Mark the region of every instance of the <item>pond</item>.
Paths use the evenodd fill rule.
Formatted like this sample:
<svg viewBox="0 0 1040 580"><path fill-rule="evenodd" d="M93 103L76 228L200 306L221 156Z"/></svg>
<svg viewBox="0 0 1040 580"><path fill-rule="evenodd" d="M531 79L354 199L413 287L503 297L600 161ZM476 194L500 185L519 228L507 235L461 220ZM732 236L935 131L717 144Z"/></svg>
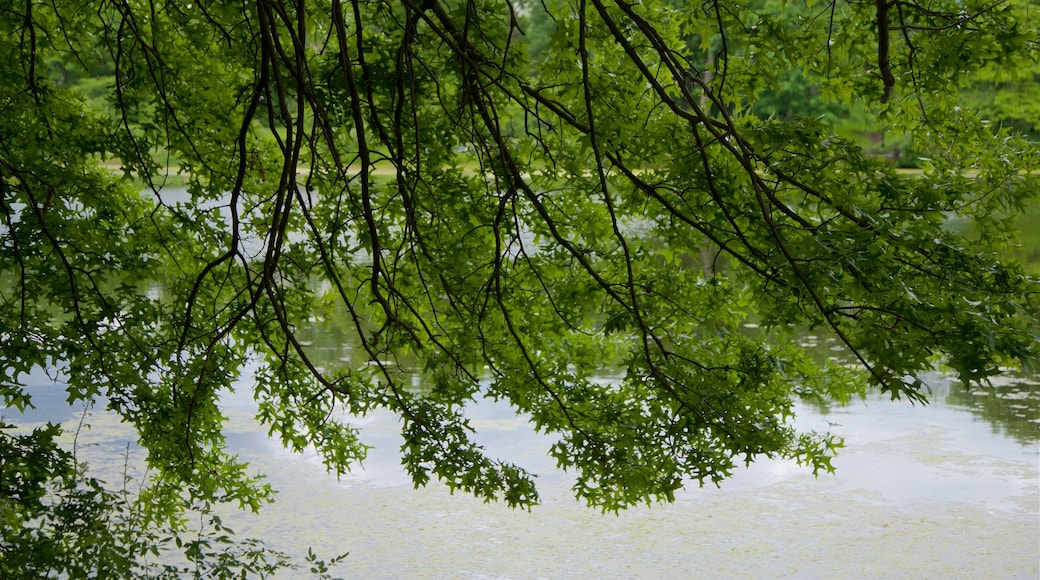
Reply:
<svg viewBox="0 0 1040 580"><path fill-rule="evenodd" d="M506 405L481 401L469 409L482 442L492 454L518 463L538 474L543 504L528 513L450 493L438 484L415 491L399 465L397 421L389 415L371 415L358 423L366 442L375 447L365 465L341 480L327 475L315 455L293 455L267 439L251 419L255 409L246 387L226 399L232 449L264 473L279 492L278 500L259 515L228 513L224 521L243 536L254 536L301 559L310 546L325 557L348 551L352 553L335 572L346 578L491 578L956 577L1036 578L1040 570L1040 392L1037 381L1006 376L991 389L968 392L951 379L936 375L926 378L935 389L930 406L915 406L878 397L844 407L799 406L798 427L831 431L846 438L847 447L836 460L837 474L814 478L810 471L784 460L755 462L719 488L692 488L680 494L674 504L646 506L607 516L578 504L569 493L569 476L556 470L547 452L550 440L531 431ZM81 453L95 473L117 481L130 432L100 411L89 417L93 427L80 435ZM66 418L74 429L76 419L64 406L62 389L40 373L32 377L38 409L23 418L31 421Z"/></svg>
<svg viewBox="0 0 1040 580"><path fill-rule="evenodd" d="M847 445L834 462L838 473L815 478L810 470L786 461L759 461L716 488L689 488L671 504L636 507L615 516L588 509L572 498L570 476L557 470L547 452L552 440L533 432L508 406L488 401L475 402L468 411L483 443L492 455L515 462L537 474L543 503L529 513L451 493L438 483L415 491L399 463L399 422L388 414L372 414L362 420L352 419L373 449L367 462L341 481L327 474L314 454L291 455L269 439L252 419L255 412L247 371L237 392L225 398L230 448L268 477L280 497L259 515L232 512L223 519L243 537L254 536L302 561L309 546L324 557L351 552L335 574L349 578L760 578L764 577L949 578L1037 578L1040 574L1040 384L1035 377L1001 377L992 388L967 391L951 378L933 374L925 379L934 388L929 405L914 405L877 396L842 407L799 404L796 426L804 430L826 430L844 437ZM119 482L132 432L101 411L93 411L79 440L81 458L89 463L92 475ZM18 422L64 421L74 431L80 416L66 406L64 389L41 372L28 379L38 409L25 413ZM349 337L328 335L316 339L330 357L349 356ZM1029 213L1021 231L1040 232L1040 210ZM1040 254L1023 249L1021 254L1039 274ZM1040 240L1027 241L1023 248L1040 248ZM140 460L141 452L130 445L132 459Z"/></svg>

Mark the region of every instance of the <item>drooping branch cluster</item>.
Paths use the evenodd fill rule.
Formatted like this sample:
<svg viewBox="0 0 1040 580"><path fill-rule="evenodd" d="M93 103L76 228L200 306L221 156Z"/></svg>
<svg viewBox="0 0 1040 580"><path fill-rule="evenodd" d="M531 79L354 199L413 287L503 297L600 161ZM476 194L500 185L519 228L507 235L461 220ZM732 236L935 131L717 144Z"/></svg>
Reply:
<svg viewBox="0 0 1040 580"><path fill-rule="evenodd" d="M436 476L456 488L526 506L538 501L529 473L483 455L462 408L481 395L503 399L559 440L551 451L561 465L579 471L577 494L608 509L671 496L690 480L718 482L740 461L781 454L827 470L835 439L795 433L786 421L796 394L849 398L863 383L838 361L817 362L791 342L748 332L761 323L787 334L803 325L825 327L875 386L917 400L924 396L913 376L943 354L969 380L985 379L1003 361L1034 356L1026 321L1037 305L1031 282L945 226L948 212L986 212L1036 185L1029 177L995 162L973 179L956 170L915 178L900 175L814 119L758 119L752 96L780 78L755 28L770 15L710 1L695 13L662 5L593 0L541 7L552 24L546 51L532 55L521 22L528 7L493 1L259 1L154 10L131 1L97 3L97 38L114 65L112 129L104 146L150 184L152 209L131 224L154 256L149 274L164 278L170 296L156 302L124 300L109 309L151 308L139 321L117 326L145 361L140 372L155 393L132 393L124 374L108 377L125 410L156 430L158 446L190 476L221 423L217 402L248 355L264 356L255 387L262 420L294 449L314 444L335 471L364 456L364 447L338 413L389 409L403 418L404 462L417 484ZM918 36L942 31L924 22L953 16L900 2L877 2L875 20L846 31L869 45L875 38L885 103L896 85L891 34L901 30L912 71ZM348 360L322 361L303 330L325 321L351 329L359 355ZM156 152L176 157L189 177L185 200L161 186ZM814 32L838 71L867 64L829 45L836 13L831 5L829 29ZM7 163L2 192L8 231L16 228L7 190L18 184L16 163ZM76 241L40 226L59 258ZM1020 154L1015 141L991 139L993 159ZM178 419L175 437L161 439L158 409ZM19 241L12 266L26 270L31 247ZM120 354L100 342L101 364L112 364ZM36 194L25 197L44 225ZM70 261L65 279L84 280ZM74 287L71 308L83 303Z"/></svg>

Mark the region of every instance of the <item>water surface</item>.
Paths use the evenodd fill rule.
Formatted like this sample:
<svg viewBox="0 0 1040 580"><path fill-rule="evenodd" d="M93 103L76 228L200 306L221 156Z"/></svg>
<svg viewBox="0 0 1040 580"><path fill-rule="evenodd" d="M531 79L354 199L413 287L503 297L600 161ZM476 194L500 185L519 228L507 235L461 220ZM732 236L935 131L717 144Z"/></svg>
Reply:
<svg viewBox="0 0 1040 580"><path fill-rule="evenodd" d="M785 461L761 461L736 474L720 488L694 488L679 494L674 504L638 507L614 516L586 508L571 497L569 476L556 470L547 452L551 440L533 432L506 405L482 401L469 410L488 451L537 472L543 504L529 513L451 493L437 483L416 491L399 465L397 419L377 413L357 422L367 443L375 446L365 465L339 481L327 474L314 454L294 455L283 450L252 423L253 405L245 388L227 399L231 447L269 476L280 497L258 516L236 513L225 519L239 534L257 537L301 559L309 546L325 556L351 552L336 574L350 578L890 578L1036 578L1040 572L1040 479L1036 385L1025 379L1007 379L992 390L968 393L949 380L933 376L933 404L924 406L873 398L838 409L799 405L799 428L829 430L846 438L847 447L835 461L838 473L814 478L810 470ZM89 417L93 427L80 435L81 453L96 473L119 473L129 432L101 413ZM40 376L36 390L41 400L64 405L59 388ZM992 398L1020 405L994 415Z"/></svg>

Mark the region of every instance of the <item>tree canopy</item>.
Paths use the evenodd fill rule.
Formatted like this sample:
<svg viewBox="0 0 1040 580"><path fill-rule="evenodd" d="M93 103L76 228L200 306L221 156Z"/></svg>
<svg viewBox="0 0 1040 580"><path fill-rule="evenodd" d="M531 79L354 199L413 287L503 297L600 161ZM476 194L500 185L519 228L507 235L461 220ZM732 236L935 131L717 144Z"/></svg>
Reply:
<svg viewBox="0 0 1040 580"><path fill-rule="evenodd" d="M840 441L828 434L796 432L789 419L798 396L846 401L872 388L920 402L928 392L918 373L941 364L974 385L1008 367L1037 363L1038 286L1012 258L1015 216L1037 199L1040 164L1029 106L979 100L985 88L1009 83L1036 92L1039 6L1035 0L707 1L296 0L222 1L58 0L0 4L0 395L8 408L32 403L21 378L34 367L59 368L70 402L99 400L134 426L157 474L151 494L258 506L267 496L262 484L225 448L221 402L249 360L261 361L252 389L261 423L291 450L313 446L336 474L365 457L364 435L342 418L387 409L402 418L402 461L417 486L436 478L454 489L528 508L539 501L533 479L523 468L484 454L462 409L468 401L485 397L507 401L539 430L557 437L551 455L576 477L575 496L605 510L672 498L686 484L717 484L746 461L782 456L825 471ZM359 355L347 361L319 361L299 332L315 325L348 327ZM867 130L901 135L920 170L906 172L847 131L852 116ZM798 344L797 333L817 328L835 338L845 355L822 359ZM2 460L4 503L12 505L8 459Z"/></svg>

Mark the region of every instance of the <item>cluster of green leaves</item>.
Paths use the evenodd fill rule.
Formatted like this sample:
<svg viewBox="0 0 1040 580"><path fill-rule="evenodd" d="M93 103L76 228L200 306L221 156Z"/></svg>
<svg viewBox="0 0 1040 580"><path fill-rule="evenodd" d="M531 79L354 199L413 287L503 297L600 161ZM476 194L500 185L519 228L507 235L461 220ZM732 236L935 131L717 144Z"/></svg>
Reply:
<svg viewBox="0 0 1040 580"><path fill-rule="evenodd" d="M789 421L796 396L849 400L871 387L923 401L919 372L944 362L970 384L1037 359L1037 284L1011 258L1013 216L1037 199L1036 144L984 120L957 100L964 80L983 67L1011 65L1036 56L1036 36L1013 5L971 1L746 3L551 1L519 5L491 0L337 0L181 3L130 1L29 4L0 11L0 183L0 319L5 405L26 401L18 376L34 367L66 363L70 401L100 398L135 427L159 477L154 495L259 506L270 493L225 447L220 396L232 389L246 360L260 360L253 389L262 423L290 449L313 446L337 474L366 456L362 436L342 418L384 408L402 417L402 462L418 486L435 477L452 488L526 508L539 501L531 473L483 453L463 409L481 396L505 401L556 440L552 456L576 476L575 494L606 511L672 497L684 485L722 482L738 466L761 457L790 458L824 471L842 441L827 433L798 433ZM841 135L836 119L812 109L778 117L756 103L793 82L787 71L802 71L828 100L905 134L927 159L921 175L906 175ZM319 357L302 337L316 320L351 331L358 357ZM45 76L57 61L63 70L96 67L112 80L103 101ZM816 360L792 338L806 326L826 328L847 350L847 359ZM149 184L145 193L97 168L98 161L121 163L127 175ZM161 187L172 158L188 178L183 192ZM950 226L955 217L975 222L974 234ZM532 39L525 23L538 21L547 34Z"/></svg>
<svg viewBox="0 0 1040 580"><path fill-rule="evenodd" d="M0 575L13 579L62 578L210 578L267 577L293 564L282 554L272 550L257 540L234 538L234 532L222 524L220 517L202 509L192 509L186 498L163 494L155 504L153 494L138 495L131 491L135 482L125 475L120 489L109 489L105 483L87 475L73 454L59 444L62 427L50 423L24 434L5 422L0 425ZM327 573L327 564L311 554L315 573ZM183 515L197 512L202 518L198 527L191 526ZM170 502L180 500L179 509L169 510Z"/></svg>
<svg viewBox="0 0 1040 580"><path fill-rule="evenodd" d="M255 510L271 498L271 490L225 449L218 395L229 388L245 355L226 332L212 330L228 322L235 299L216 284L196 284L196 261L216 254L211 236L224 236L211 220L214 211L189 203L171 206L98 166L114 152L128 160L128 170L153 181L160 172L154 153L157 126L134 117L140 110L155 114L154 96L134 98L133 67L121 61L117 52L108 53L119 82L104 87L110 108L88 107L87 96L45 75L48 63L61 62L70 70L91 51L105 51L113 18L127 24L113 7L99 7L96 15L57 5L36 10L31 3L20 14L7 7L0 11L0 76L13 82L0 90L0 105L6 110L0 133L0 407L23 409L32 406L32 394L21 382L32 368L60 369L70 404L101 401L136 427L151 464L159 467L155 479L133 503L84 474L69 453L57 447L58 427L38 428L29 435L1 433L0 478L4 516L1 547L4 577L177 575L177 567L146 565L147 554L167 553L173 541L201 578L267 572L286 564L280 556L247 542L237 546L223 534L184 540L186 509L232 501ZM87 51L72 51L71 38L90 39ZM146 291L155 283L169 287L169 299ZM149 514L144 520L137 509L144 506Z"/></svg>
<svg viewBox="0 0 1040 580"><path fill-rule="evenodd" d="M1010 128L1035 140L1040 138L1040 63L1034 51L1033 55L1025 54L1009 63L996 58L979 69L975 76L974 81L964 92L965 106L979 111L982 118L996 125ZM1040 3L1035 0L1023 1L1010 4L1020 23L1032 23L1040 14Z"/></svg>

